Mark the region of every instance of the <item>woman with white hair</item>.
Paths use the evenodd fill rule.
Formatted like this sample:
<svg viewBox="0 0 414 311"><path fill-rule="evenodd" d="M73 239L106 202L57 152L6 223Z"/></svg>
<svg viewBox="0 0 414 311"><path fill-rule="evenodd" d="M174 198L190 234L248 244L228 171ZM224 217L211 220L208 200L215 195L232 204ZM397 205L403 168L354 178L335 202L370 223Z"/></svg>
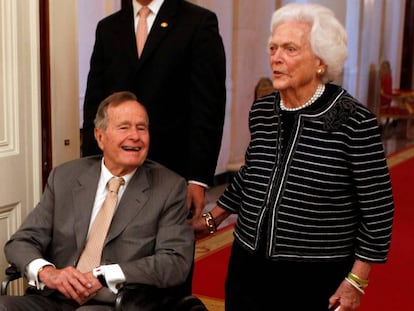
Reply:
<svg viewBox="0 0 414 311"><path fill-rule="evenodd" d="M314 311L329 310L349 311L357 309L367 286L372 265L386 262L390 245L394 206L390 178L377 120L374 114L333 81L341 75L347 55L347 37L344 28L328 8L314 4L289 4L274 12L271 22L271 36L269 40L269 58L275 92L254 101L249 114L249 126L251 137L244 164L217 202L216 206L193 224L196 235L200 237L213 233L218 225L230 214L238 214L234 230L234 239L227 274L225 300L226 311L310 310Z"/></svg>

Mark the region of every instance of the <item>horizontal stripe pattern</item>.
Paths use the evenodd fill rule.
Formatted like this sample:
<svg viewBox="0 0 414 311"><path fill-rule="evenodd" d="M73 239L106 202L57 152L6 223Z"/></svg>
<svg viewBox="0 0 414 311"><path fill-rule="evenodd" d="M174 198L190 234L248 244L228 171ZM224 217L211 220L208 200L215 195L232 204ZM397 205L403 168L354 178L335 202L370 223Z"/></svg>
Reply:
<svg viewBox="0 0 414 311"><path fill-rule="evenodd" d="M330 260L344 258L354 254L361 259L373 262L386 262L390 242L393 213L393 200L390 178L376 118L367 108L360 104L341 88L329 84L328 92L332 92L332 100L314 113L298 112L298 120L294 125L291 139L282 157L280 150L282 137L278 113L278 97L277 93L254 102L249 115L249 126L251 134L251 140L247 150L245 163L218 201L220 206L238 215L235 231L235 238L248 249L257 250L259 243L258 237L267 236L267 255L272 258L307 260ZM263 222L267 213L269 221Z"/></svg>

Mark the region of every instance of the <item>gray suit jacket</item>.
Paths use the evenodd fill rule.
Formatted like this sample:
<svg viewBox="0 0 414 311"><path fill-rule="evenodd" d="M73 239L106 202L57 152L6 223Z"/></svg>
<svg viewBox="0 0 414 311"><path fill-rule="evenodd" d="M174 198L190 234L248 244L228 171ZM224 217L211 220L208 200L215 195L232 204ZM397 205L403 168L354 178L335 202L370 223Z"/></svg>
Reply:
<svg viewBox="0 0 414 311"><path fill-rule="evenodd" d="M186 207L186 183L183 178L155 162L147 160L136 172L127 186L114 216L103 250L102 264L119 264L125 274L127 283L141 283L163 288L173 286L184 282L189 272L193 261L194 243L193 231L186 221L188 211ZM101 169L101 156L78 159L58 166L51 173L40 202L24 221L21 226L5 245L5 253L9 262L14 264L23 272L28 263L37 258L43 258L55 264L58 269L71 265L75 266L84 246Z"/></svg>

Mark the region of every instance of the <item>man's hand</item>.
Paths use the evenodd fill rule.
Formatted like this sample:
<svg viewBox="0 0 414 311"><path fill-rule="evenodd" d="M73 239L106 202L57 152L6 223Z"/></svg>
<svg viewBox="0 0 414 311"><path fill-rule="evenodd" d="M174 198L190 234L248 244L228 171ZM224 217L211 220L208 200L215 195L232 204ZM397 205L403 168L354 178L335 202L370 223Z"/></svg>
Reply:
<svg viewBox="0 0 414 311"><path fill-rule="evenodd" d="M187 206L189 210L189 213L190 217L189 221L192 222L192 219L197 219L201 217L201 214L205 206L205 188L199 185L195 184L189 183L187 189L188 190L187 197Z"/></svg>
<svg viewBox="0 0 414 311"><path fill-rule="evenodd" d="M69 299L73 299L80 304L84 304L87 300L91 299L102 286L98 280L93 276L92 272L82 273L74 267L70 266L62 269L57 269L52 266L45 266L38 274L39 280L45 284L48 288L57 290Z"/></svg>

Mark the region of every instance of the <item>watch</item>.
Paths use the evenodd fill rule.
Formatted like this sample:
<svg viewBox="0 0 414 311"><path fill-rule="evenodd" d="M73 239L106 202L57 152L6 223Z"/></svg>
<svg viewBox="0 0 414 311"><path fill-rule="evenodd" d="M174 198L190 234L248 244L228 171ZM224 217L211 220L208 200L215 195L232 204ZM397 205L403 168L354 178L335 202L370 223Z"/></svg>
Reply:
<svg viewBox="0 0 414 311"><path fill-rule="evenodd" d="M95 268L94 268L92 272L93 272L93 276L98 279L98 280L101 284L104 287L108 287L105 276L105 272L103 268L99 266Z"/></svg>

